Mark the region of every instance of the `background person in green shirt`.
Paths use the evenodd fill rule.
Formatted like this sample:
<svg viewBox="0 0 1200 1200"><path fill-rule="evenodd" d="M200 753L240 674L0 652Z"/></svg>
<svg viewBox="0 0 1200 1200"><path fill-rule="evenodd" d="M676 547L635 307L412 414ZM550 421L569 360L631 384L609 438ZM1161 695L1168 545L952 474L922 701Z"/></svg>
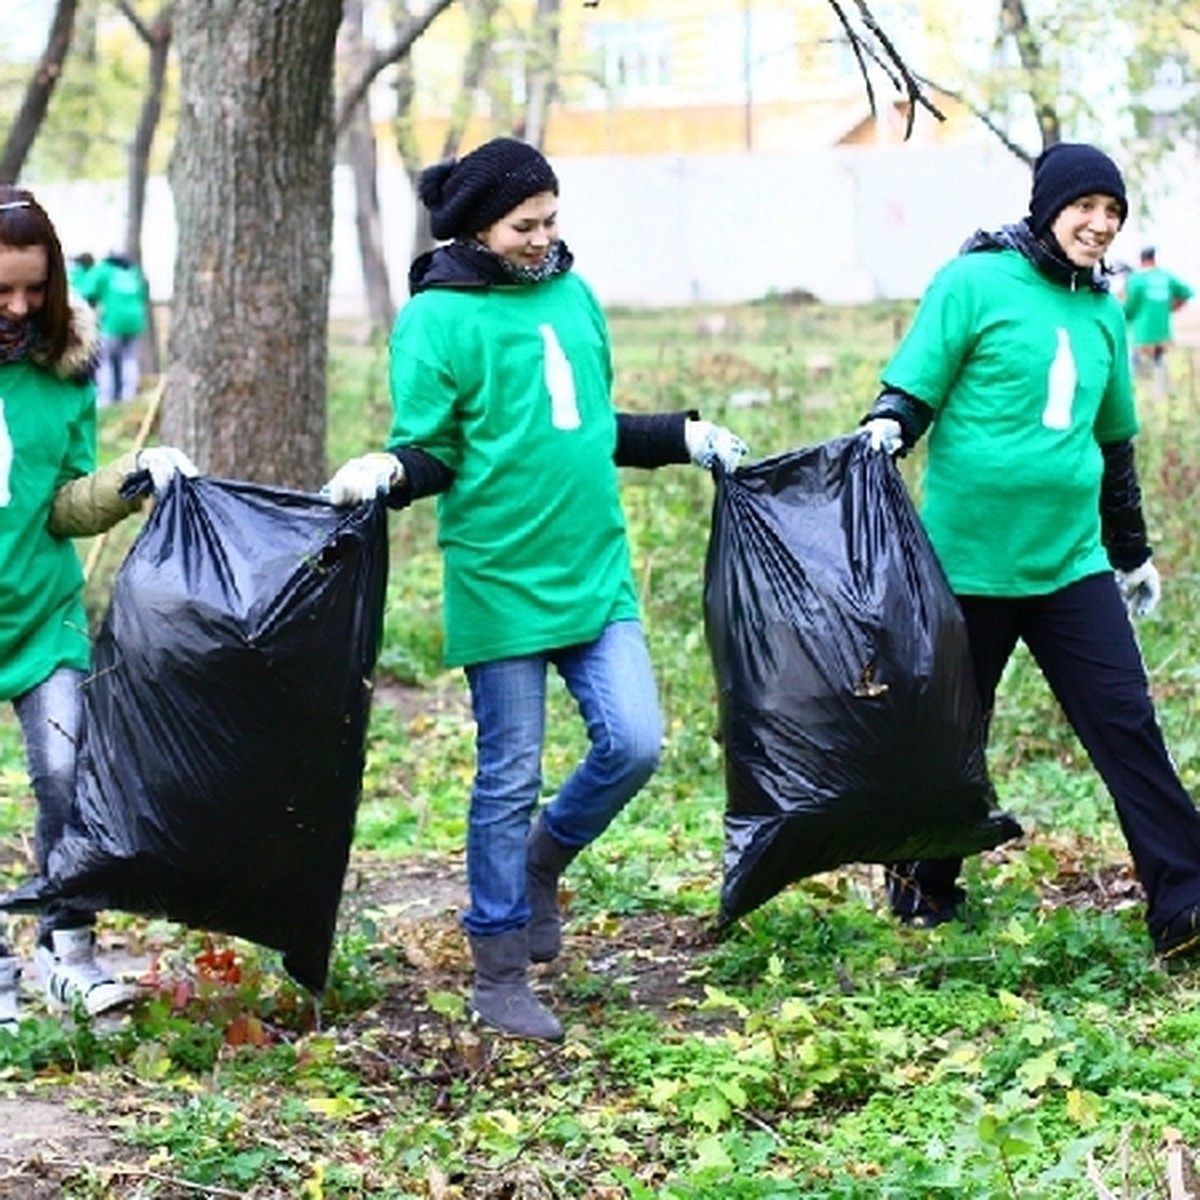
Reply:
<svg viewBox="0 0 1200 1200"><path fill-rule="evenodd" d="M1161 591L1143 521L1133 448L1136 424L1122 307L1109 291L1103 258L1128 213L1124 183L1116 164L1091 145L1057 144L1037 159L1028 217L995 233L978 233L937 273L922 299L911 327L882 374L883 388L865 424L874 447L900 453L929 429L922 518L966 619L975 674L985 713L992 712L997 684L1018 639L1026 644L1111 793L1147 902L1147 923L1156 950L1166 959L1200 951L1200 819L1165 749L1129 615L1152 612ZM929 925L952 919L965 896L958 884L960 859L897 864L888 876L892 909L905 922Z"/></svg>
<svg viewBox="0 0 1200 1200"><path fill-rule="evenodd" d="M390 342L390 387L395 412L387 451L351 459L326 486L335 504L361 503L385 491L395 507L436 491L444 574L445 657L466 670L477 729L477 766L468 815L467 864L470 905L463 918L476 970L471 1007L481 1020L510 1035L557 1041L563 1027L529 990L529 962L549 961L561 950L558 877L650 778L659 757L663 723L639 614L619 488L618 465L652 467L678 462L735 469L746 448L731 432L689 414L617 415L611 405L612 365L606 320L592 291L572 270L573 256L558 232L558 180L538 150L512 138L496 138L463 157L427 168L418 184L435 236L448 242L416 260L410 271L411 298L398 317ZM590 738L589 753L531 824L541 790L547 672L553 664L579 707Z"/></svg>
<svg viewBox="0 0 1200 1200"><path fill-rule="evenodd" d="M83 571L72 537L98 535L141 505L120 495L123 485L148 483L159 493L178 469L193 475L197 469L176 449L161 446L132 452L97 471L95 460L96 420L94 373L99 341L91 308L68 292L67 271L58 237L46 213L28 191L0 184L0 700L11 700L19 720L38 811L35 842L38 869L45 873L50 852L62 836L72 808L84 684L90 661L90 638L83 603ZM74 903L56 902L40 915L35 958L48 1003L56 1010L72 1010L78 1002L92 1015L129 1001L137 989L116 980L96 958L93 910ZM18 1022L20 963L0 935L0 1028Z"/></svg>
<svg viewBox="0 0 1200 1200"><path fill-rule="evenodd" d="M1146 247L1140 253L1138 270L1130 274L1126 287L1124 305L1132 347L1134 363L1138 376L1152 381L1153 393L1159 400L1165 396L1167 387L1166 353L1173 340L1172 316L1193 296L1193 289L1184 281L1157 265L1155 247Z"/></svg>
<svg viewBox="0 0 1200 1200"><path fill-rule="evenodd" d="M89 252L84 252L70 258L67 265L68 281L68 288L86 299L88 292L88 283L91 273L95 266L94 256Z"/></svg>
<svg viewBox="0 0 1200 1200"><path fill-rule="evenodd" d="M102 341L102 352L98 375L97 401L101 406L134 399L139 383L138 341L147 328L148 287L140 267L124 254L112 252L95 265L83 280L83 294L97 310Z"/></svg>

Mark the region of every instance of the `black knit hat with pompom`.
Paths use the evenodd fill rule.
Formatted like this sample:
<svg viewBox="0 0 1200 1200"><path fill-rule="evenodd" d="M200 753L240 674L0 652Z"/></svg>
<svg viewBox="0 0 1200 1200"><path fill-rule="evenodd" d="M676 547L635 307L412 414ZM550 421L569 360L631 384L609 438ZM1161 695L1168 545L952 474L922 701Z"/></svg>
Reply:
<svg viewBox="0 0 1200 1200"><path fill-rule="evenodd" d="M468 238L484 230L531 196L547 191L558 193L558 180L548 161L536 148L514 138L500 137L487 142L460 159L446 160L422 170L418 180L418 195L430 213L432 234L436 239Z"/></svg>
<svg viewBox="0 0 1200 1200"><path fill-rule="evenodd" d="M1123 178L1117 166L1107 155L1090 145L1074 143L1058 143L1048 147L1035 162L1029 217L1030 228L1036 236L1049 230L1059 213L1068 205L1085 195L1108 195L1116 199L1120 207L1122 224L1129 213Z"/></svg>

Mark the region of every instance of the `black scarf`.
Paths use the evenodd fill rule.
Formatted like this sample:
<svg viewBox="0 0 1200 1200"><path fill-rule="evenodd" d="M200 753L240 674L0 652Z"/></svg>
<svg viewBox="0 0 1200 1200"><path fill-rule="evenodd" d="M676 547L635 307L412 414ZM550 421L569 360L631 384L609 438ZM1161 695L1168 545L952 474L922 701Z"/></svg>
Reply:
<svg viewBox="0 0 1200 1200"><path fill-rule="evenodd" d="M960 254L1013 248L1025 256L1045 277L1072 290L1086 288L1096 292L1109 291L1108 268L1104 266L1086 268L1077 266L1068 260L1050 233L1040 238L1034 235L1026 218L1014 224L1006 225L993 232L978 230L968 238L960 249Z"/></svg>
<svg viewBox="0 0 1200 1200"><path fill-rule="evenodd" d="M438 247L418 257L409 270L409 289L411 294L434 287L474 289L500 285L522 285L533 284L570 270L573 264L573 255L563 241L553 243L545 261L537 268L516 267L474 240L462 239Z"/></svg>

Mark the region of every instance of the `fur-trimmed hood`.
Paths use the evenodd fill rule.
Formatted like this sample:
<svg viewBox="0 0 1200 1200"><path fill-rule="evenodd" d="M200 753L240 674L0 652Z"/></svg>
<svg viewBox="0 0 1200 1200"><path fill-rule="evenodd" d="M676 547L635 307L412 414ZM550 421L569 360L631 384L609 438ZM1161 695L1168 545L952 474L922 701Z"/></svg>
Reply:
<svg viewBox="0 0 1200 1200"><path fill-rule="evenodd" d="M101 341L95 312L87 302L76 293L71 292L69 297L70 309L70 329L66 351L59 360L52 364L48 362L43 347L36 347L29 356L61 379L83 381L94 374L100 357Z"/></svg>

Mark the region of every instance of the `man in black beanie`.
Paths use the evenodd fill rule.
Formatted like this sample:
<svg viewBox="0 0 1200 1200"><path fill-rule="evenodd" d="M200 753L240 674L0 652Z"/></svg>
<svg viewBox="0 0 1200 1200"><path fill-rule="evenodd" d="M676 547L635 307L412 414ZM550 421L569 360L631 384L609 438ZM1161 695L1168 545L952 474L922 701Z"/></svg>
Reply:
<svg viewBox="0 0 1200 1200"><path fill-rule="evenodd" d="M1094 194L1112 197L1118 204L1122 225L1129 214L1123 178L1115 163L1101 151L1089 145L1072 143L1058 143L1046 149L1035 162L1028 221L1031 230L1036 237L1044 237L1064 208L1081 197Z"/></svg>
<svg viewBox="0 0 1200 1200"><path fill-rule="evenodd" d="M1160 584L1142 512L1132 441L1138 431L1122 307L1109 290L1103 259L1129 213L1124 181L1113 160L1092 146L1064 143L1048 148L1036 162L1028 218L993 232L978 231L929 284L906 336L882 372L882 389L865 424L872 447L897 454L928 432L921 517L964 614L982 710L991 714L1005 667L1018 642L1025 643L1110 792L1147 901L1146 922L1155 949L1165 960L1200 954L1200 819L1165 746L1130 618L1148 615L1159 601ZM905 924L934 925L954 918L965 899L958 859L896 863L888 876L892 910Z"/></svg>

